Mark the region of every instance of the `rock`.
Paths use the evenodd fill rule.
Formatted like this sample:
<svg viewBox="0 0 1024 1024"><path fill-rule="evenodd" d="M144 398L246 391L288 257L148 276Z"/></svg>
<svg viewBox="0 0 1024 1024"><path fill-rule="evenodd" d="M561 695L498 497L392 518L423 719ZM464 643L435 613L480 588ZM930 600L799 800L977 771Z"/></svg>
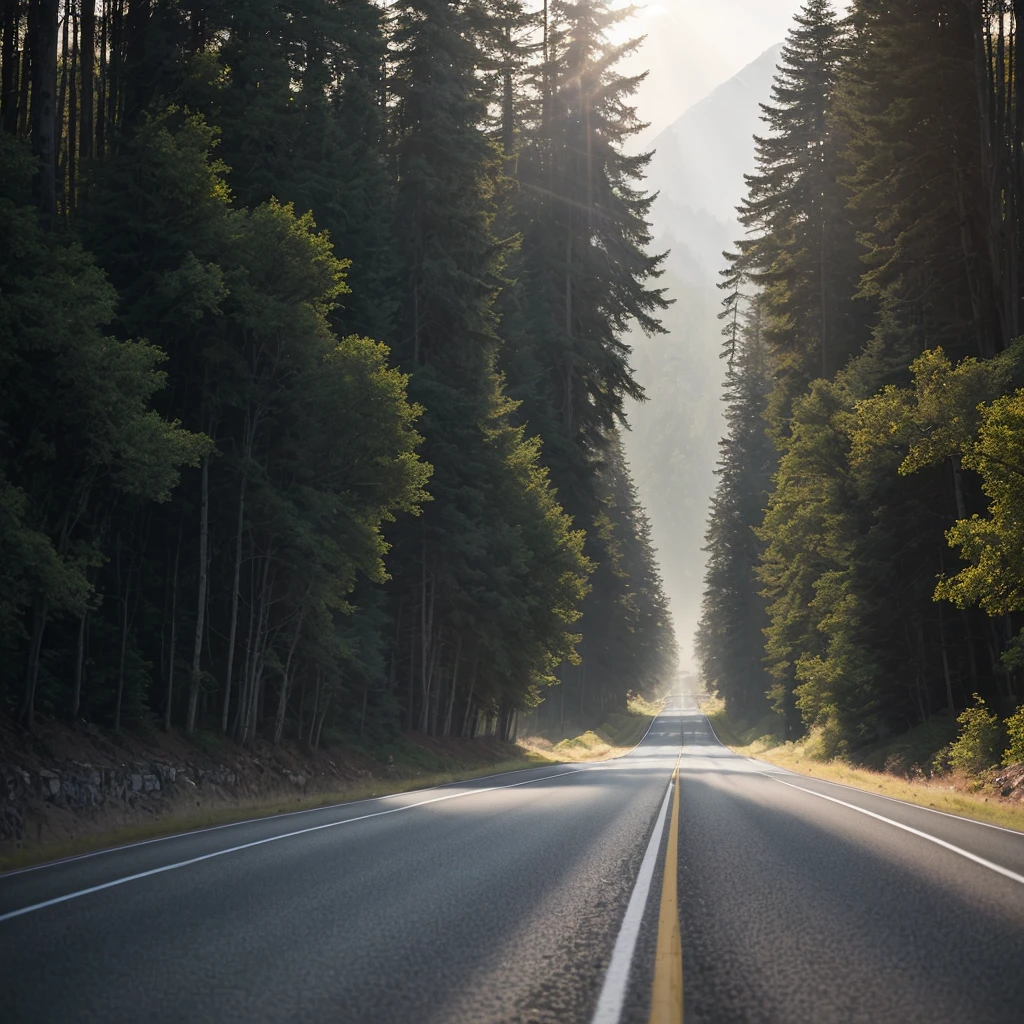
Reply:
<svg viewBox="0 0 1024 1024"><path fill-rule="evenodd" d="M39 775L43 789L43 796L53 800L61 792L61 778L56 774L46 770L39 770Z"/></svg>
<svg viewBox="0 0 1024 1024"><path fill-rule="evenodd" d="M1024 790L1024 763L1016 763L1003 770L994 780L996 785L1000 788L1001 794L1005 797L1011 796L1019 789Z"/></svg>
<svg viewBox="0 0 1024 1024"><path fill-rule="evenodd" d="M155 774L147 774L143 776L143 788L145 792L159 791L161 788L160 780Z"/></svg>
<svg viewBox="0 0 1024 1024"><path fill-rule="evenodd" d="M132 773L130 777L131 787L132 792L135 793L141 792L143 788L143 776L139 773Z"/></svg>

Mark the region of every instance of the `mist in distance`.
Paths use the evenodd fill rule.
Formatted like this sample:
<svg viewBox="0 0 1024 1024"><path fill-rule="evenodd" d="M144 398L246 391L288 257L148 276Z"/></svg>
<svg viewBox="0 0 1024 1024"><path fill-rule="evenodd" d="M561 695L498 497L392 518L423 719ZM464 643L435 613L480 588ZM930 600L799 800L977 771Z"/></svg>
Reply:
<svg viewBox="0 0 1024 1024"><path fill-rule="evenodd" d="M683 669L694 669L693 638L699 618L705 562L704 537L723 422L719 272L726 266L722 255L742 233L734 212L744 193L744 175L754 168L754 135L761 132L760 104L768 100L783 41L800 4L794 0L723 0L713 5L689 1L648 5L622 31L648 35L642 47L629 59L624 72L650 71L636 98L639 114L652 124L639 140L643 148L655 150L646 185L659 195L652 212L656 251L671 250L662 282L675 302L663 319L669 334L651 339L635 334L633 364L649 401L632 407L626 446L643 502L652 518L654 539L673 613Z"/></svg>

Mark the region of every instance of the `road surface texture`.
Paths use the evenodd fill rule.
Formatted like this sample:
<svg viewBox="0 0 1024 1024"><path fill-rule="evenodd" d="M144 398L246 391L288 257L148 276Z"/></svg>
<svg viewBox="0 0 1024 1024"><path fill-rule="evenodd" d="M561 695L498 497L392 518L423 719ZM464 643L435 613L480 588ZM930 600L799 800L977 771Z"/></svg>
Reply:
<svg viewBox="0 0 1024 1024"><path fill-rule="evenodd" d="M376 800L237 824L74 859L0 877L0 1019L15 1022L416 1022L637 1022L772 1022L1024 1022L1024 836L797 775L737 756L717 743L704 716L677 701L656 720L641 745L627 757L598 765L547 767Z"/></svg>

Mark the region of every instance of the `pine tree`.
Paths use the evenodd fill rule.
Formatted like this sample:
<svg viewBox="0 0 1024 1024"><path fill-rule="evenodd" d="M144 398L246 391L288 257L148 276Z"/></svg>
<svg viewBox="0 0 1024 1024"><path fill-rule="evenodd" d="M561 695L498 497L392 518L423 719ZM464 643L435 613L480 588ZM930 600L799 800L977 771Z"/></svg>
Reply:
<svg viewBox="0 0 1024 1024"><path fill-rule="evenodd" d="M3 219L0 254L3 395L0 464L5 589L2 610L2 643L15 649L14 662L24 675L18 719L31 728L41 689L51 707L51 673L75 675L80 671L69 656L44 669L44 654L53 649L54 633L75 628L97 603L97 571L105 562L103 541L124 506L136 507L140 501L166 502L183 466L194 466L207 448L205 439L156 414L151 401L167 382L161 350L145 342L108 335L117 297L103 273L76 242L45 234L29 202L32 165L20 143L5 136L0 138L0 215Z"/></svg>
<svg viewBox="0 0 1024 1024"><path fill-rule="evenodd" d="M863 240L868 249L860 292L883 310L876 334L904 370L929 345L941 345L956 356L974 353L990 356L1009 340L999 329L988 232L1000 230L990 222L987 208L982 118L979 102L985 87L977 81L976 34L980 34L980 6L945 0L939 4L904 0L894 4L860 0L851 13L852 37L843 117L849 126L849 158L853 169L848 178L852 204L864 225Z"/></svg>
<svg viewBox="0 0 1024 1024"><path fill-rule="evenodd" d="M480 92L477 71L485 61L475 42L480 26L461 8L435 0L411 0L398 6L395 39L398 50L392 85L396 100L395 155L398 171L396 226L404 300L399 310L400 356L412 372L411 393L424 407L424 456L436 467L422 527L396 535L397 580L417 618L408 616L409 721L423 730L437 730L444 686L453 694L462 661L474 656L475 701L508 735L513 713L559 660L572 656L571 647L549 633L516 637L511 624L523 620L525 594L509 584L522 578L516 564L536 556L524 546L526 522L508 516L531 494L541 495L550 485L534 471L509 477L510 471L537 450L509 433L512 410L494 368L499 342L495 304L506 248L493 234L500 160L485 131L486 98ZM559 543L569 563L559 576L579 587L588 567L556 505L544 521L564 535ZM564 629L578 616L573 600L554 604ZM495 501L510 488L526 490L517 500Z"/></svg>
<svg viewBox="0 0 1024 1024"><path fill-rule="evenodd" d="M739 209L740 222L753 234L738 244L731 273L748 278L763 290L761 304L765 336L771 348L777 383L770 405L774 429L784 432L791 402L815 377L832 377L867 339L862 326L863 312L850 301L860 269L854 229L845 209L848 193L838 181L846 167L843 157L845 138L835 116L844 44L843 28L828 0L808 0L796 17L783 52L773 88L772 103L761 106L769 134L756 139L757 172L747 177L748 195Z"/></svg>
<svg viewBox="0 0 1024 1024"><path fill-rule="evenodd" d="M626 155L623 145L643 127L629 101L643 78L618 75L615 65L639 44L638 39L614 46L605 33L630 15L599 0L551 5L544 35L545 62L536 75L536 96L522 105L515 220L524 242L515 266L516 290L510 297L517 327L515 344L502 353L502 362L528 428L544 437L544 457L566 508L589 533L588 554L600 566L581 623L584 656L593 662L576 670L581 688L610 699L628 685L618 673L635 639L625 619L610 610L630 607L628 575L615 567L621 542L641 543L630 499L613 497L621 461L616 432L624 423L626 401L643 399L630 367L626 331L632 324L651 336L664 332L656 315L668 305L662 290L655 287L664 257L650 254L649 210L653 199L640 186L650 154ZM608 521L609 500L625 518L618 525Z"/></svg>
<svg viewBox="0 0 1024 1024"><path fill-rule="evenodd" d="M772 379L771 364L763 329L763 315L759 299L754 299L739 317L737 303L729 296L724 355L728 360L723 399L726 403L727 436L720 442L717 485L706 536L708 560L701 618L696 644L703 679L711 690L724 699L729 713L739 722L756 722L768 709L767 692L772 682L763 668L763 631L768 622L756 575L764 548L757 535L772 486L777 457L768 435L765 416Z"/></svg>

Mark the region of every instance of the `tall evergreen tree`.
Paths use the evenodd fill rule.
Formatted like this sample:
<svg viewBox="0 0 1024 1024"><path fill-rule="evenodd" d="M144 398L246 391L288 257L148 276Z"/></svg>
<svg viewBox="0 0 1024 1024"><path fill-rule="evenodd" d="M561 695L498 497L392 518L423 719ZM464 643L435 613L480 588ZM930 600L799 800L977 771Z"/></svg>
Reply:
<svg viewBox="0 0 1024 1024"><path fill-rule="evenodd" d="M631 318L656 331L658 260L645 256L647 198L632 188L646 160L622 157L620 144L638 125L625 100L637 83L612 74L619 50L599 38L615 17L600 3L563 6L540 46L530 37L537 18L518 0L474 4L413 0L383 8L370 0L287 0L48 4L6 4L0 24L0 120L6 135L19 135L35 150L33 199L46 225L69 233L53 242L53 266L75 266L83 284L82 345L104 333L109 366L135 352L135 370L113 373L125 406L110 424L136 423L137 447L68 465L62 484L84 509L52 566L49 611L38 612L40 579L24 574L36 536L27 526L47 482L46 459L5 463L9 594L0 615L19 673L26 663L43 706L124 727L158 714L166 728L218 729L246 742L300 737L315 747L332 727L389 736L403 723L444 734L493 727L504 737L578 656L580 610L599 554L602 592L594 601L593 712L672 672L674 646L648 527L614 437L626 397L637 395L621 333ZM530 234L539 208L523 200L516 162L541 124L559 169L554 235ZM547 322L527 300L550 260L560 261L568 306ZM13 254L0 278L6 297L28 286ZM22 376L7 405L19 410L37 385ZM545 98L539 121L527 97L537 81ZM567 366L572 409L560 411ZM5 686L8 703L22 699L20 684ZM30 235L25 265L40 266ZM516 254L522 235L542 243Z"/></svg>
<svg viewBox="0 0 1024 1024"><path fill-rule="evenodd" d="M829 0L809 0L798 13L783 50L772 93L772 103L762 106L767 135L756 139L757 172L747 177L748 195L739 209L740 221L752 234L738 244L731 272L750 279L763 290L761 305L765 336L771 348L777 383L770 405L775 429L785 432L790 402L816 377L829 378L865 343L864 310L851 301L860 268L853 225L846 211L847 192L839 181L846 167L843 157L846 139L835 115L844 45L844 30Z"/></svg>
<svg viewBox="0 0 1024 1024"><path fill-rule="evenodd" d="M763 631L768 623L756 576L764 548L756 533L764 516L777 459L768 434L765 416L772 379L771 362L764 334L761 302L755 298L741 313L730 296L724 354L728 360L725 389L727 435L719 444L718 480L706 535L708 559L701 619L695 644L705 683L725 701L729 713L739 721L755 721L768 710L766 694L772 684L763 667Z"/></svg>

